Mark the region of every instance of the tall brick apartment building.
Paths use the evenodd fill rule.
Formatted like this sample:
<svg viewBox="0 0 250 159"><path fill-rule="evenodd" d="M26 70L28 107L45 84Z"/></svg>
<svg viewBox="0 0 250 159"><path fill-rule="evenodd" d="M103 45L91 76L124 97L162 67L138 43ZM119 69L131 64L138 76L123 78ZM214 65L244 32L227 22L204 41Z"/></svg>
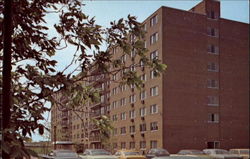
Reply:
<svg viewBox="0 0 250 159"><path fill-rule="evenodd" d="M119 84L111 82L109 86L110 93L108 97L104 97L110 102L110 117L113 121L114 131L111 138L111 142L114 149L131 148L143 151L156 147L162 147L173 153L181 149L225 148L225 149L249 147L249 24L234 21L220 18L220 2L213 0L205 0L200 3L188 11L179 10L167 7L161 7L143 22L146 32L145 47L149 50L148 57L159 59L168 66L167 71L159 77L155 77L153 72L147 68L134 68L145 82L143 89L139 90L128 86L119 86ZM122 58L126 63L131 64L138 61L133 58L133 54L122 57L119 49L114 52L114 58ZM96 140L95 144L99 145L93 147L99 148L100 144ZM81 139L71 139L81 141ZM119 76L111 78L119 78Z"/></svg>

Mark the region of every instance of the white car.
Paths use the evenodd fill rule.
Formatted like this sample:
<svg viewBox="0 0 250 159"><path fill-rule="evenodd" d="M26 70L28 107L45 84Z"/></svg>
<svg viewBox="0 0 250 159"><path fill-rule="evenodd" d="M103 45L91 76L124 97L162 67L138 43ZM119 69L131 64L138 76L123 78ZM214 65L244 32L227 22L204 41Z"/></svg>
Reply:
<svg viewBox="0 0 250 159"><path fill-rule="evenodd" d="M78 155L83 159L119 159L115 156L111 155L111 153L103 149L86 149L83 154Z"/></svg>
<svg viewBox="0 0 250 159"><path fill-rule="evenodd" d="M227 150L221 149L204 149L203 152L204 152L212 157L216 159L242 159L244 158L238 155L230 154Z"/></svg>

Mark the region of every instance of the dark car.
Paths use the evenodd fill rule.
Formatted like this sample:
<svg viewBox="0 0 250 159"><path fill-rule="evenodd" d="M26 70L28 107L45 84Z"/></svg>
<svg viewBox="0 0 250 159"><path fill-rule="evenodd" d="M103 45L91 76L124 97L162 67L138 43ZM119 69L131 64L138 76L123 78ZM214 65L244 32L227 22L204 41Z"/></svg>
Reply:
<svg viewBox="0 0 250 159"><path fill-rule="evenodd" d="M156 149L150 149L147 154L146 157L148 159L155 159L159 157L162 157L160 158L165 157L166 157L170 155L168 151L164 149L158 148L154 148Z"/></svg>
<svg viewBox="0 0 250 159"><path fill-rule="evenodd" d="M39 156L42 157L44 159L81 159L76 152L75 152L71 150L55 150L53 151L47 155Z"/></svg>

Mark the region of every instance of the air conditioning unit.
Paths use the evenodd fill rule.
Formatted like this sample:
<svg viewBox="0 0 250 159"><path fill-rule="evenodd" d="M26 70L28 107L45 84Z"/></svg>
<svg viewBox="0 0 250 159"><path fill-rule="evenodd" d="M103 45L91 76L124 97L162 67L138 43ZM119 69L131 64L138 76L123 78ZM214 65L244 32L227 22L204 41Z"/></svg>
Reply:
<svg viewBox="0 0 250 159"><path fill-rule="evenodd" d="M143 104L145 104L145 101L143 100L140 102Z"/></svg>
<svg viewBox="0 0 250 159"><path fill-rule="evenodd" d="M134 119L131 119L131 122L134 122Z"/></svg>
<svg viewBox="0 0 250 159"><path fill-rule="evenodd" d="M141 132L141 136L144 137L145 137L145 136L144 132Z"/></svg>

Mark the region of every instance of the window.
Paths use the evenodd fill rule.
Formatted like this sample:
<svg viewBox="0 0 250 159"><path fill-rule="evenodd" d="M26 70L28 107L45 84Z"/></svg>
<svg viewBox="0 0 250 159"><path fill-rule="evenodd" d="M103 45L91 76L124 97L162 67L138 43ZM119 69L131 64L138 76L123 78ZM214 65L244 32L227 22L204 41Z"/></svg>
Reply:
<svg viewBox="0 0 250 159"><path fill-rule="evenodd" d="M152 70L151 72L150 70L150 78L152 79L156 78L158 74L157 71Z"/></svg>
<svg viewBox="0 0 250 159"><path fill-rule="evenodd" d="M130 67L130 71L136 71L136 69L135 65L131 65Z"/></svg>
<svg viewBox="0 0 250 159"><path fill-rule="evenodd" d="M220 148L220 142L218 141L209 141L211 142L207 142L207 148L210 149L216 149Z"/></svg>
<svg viewBox="0 0 250 159"><path fill-rule="evenodd" d="M146 99L146 91L142 91L141 93L140 91L140 100L142 100Z"/></svg>
<svg viewBox="0 0 250 159"><path fill-rule="evenodd" d="M219 54L219 50L218 46L216 46L212 44L211 44L209 45L208 46L208 53L215 54Z"/></svg>
<svg viewBox="0 0 250 159"><path fill-rule="evenodd" d="M126 98L121 98L120 101L120 106L122 106L126 105Z"/></svg>
<svg viewBox="0 0 250 159"><path fill-rule="evenodd" d="M116 114L112 116L112 120L115 121L119 120L118 119L117 114Z"/></svg>
<svg viewBox="0 0 250 159"><path fill-rule="evenodd" d="M150 89L150 95L153 96L157 96L158 94L158 86L156 86L151 88Z"/></svg>
<svg viewBox="0 0 250 159"><path fill-rule="evenodd" d="M141 117L146 116L146 107L142 107L144 108L140 108L140 115Z"/></svg>
<svg viewBox="0 0 250 159"><path fill-rule="evenodd" d="M117 87L116 87L112 89L112 94L114 95L118 93L118 91Z"/></svg>
<svg viewBox="0 0 250 159"><path fill-rule="evenodd" d="M129 117L132 119L134 119L136 115L134 114L136 114L135 111L136 110L130 110L129 113Z"/></svg>
<svg viewBox="0 0 250 159"><path fill-rule="evenodd" d="M126 59L126 55L127 54L121 56L121 62L124 63L125 63Z"/></svg>
<svg viewBox="0 0 250 159"><path fill-rule="evenodd" d="M126 127L121 127L121 134L126 134Z"/></svg>
<svg viewBox="0 0 250 159"><path fill-rule="evenodd" d="M153 34L150 36L150 43L151 45L157 42L158 40L158 33L157 32Z"/></svg>
<svg viewBox="0 0 250 159"><path fill-rule="evenodd" d="M155 105L151 105L150 108L150 114L153 114L158 113L158 105L154 104Z"/></svg>
<svg viewBox="0 0 250 159"><path fill-rule="evenodd" d="M140 131L142 132L146 131L146 124L144 123L145 124L140 124Z"/></svg>
<svg viewBox="0 0 250 159"><path fill-rule="evenodd" d="M126 142L121 142L121 149L125 149L126 147Z"/></svg>
<svg viewBox="0 0 250 159"><path fill-rule="evenodd" d="M115 74L114 73L113 78L114 81L117 80L117 74Z"/></svg>
<svg viewBox="0 0 250 159"><path fill-rule="evenodd" d="M114 128L113 131L113 136L116 135L117 135L117 128Z"/></svg>
<svg viewBox="0 0 250 159"><path fill-rule="evenodd" d="M218 81L213 79L209 79L207 82L207 87L210 88L218 88L219 86Z"/></svg>
<svg viewBox="0 0 250 159"><path fill-rule="evenodd" d="M135 126L133 125L134 126L130 126L130 133L135 133Z"/></svg>
<svg viewBox="0 0 250 159"><path fill-rule="evenodd" d="M146 81L146 74L144 74L140 76L140 78L142 81Z"/></svg>
<svg viewBox="0 0 250 159"><path fill-rule="evenodd" d="M130 103L135 103L136 101L136 95L132 95L128 98L130 99Z"/></svg>
<svg viewBox="0 0 250 159"><path fill-rule="evenodd" d="M217 96L208 96L208 106L218 106L219 104L219 100Z"/></svg>
<svg viewBox="0 0 250 159"><path fill-rule="evenodd" d="M151 60L158 59L158 51L156 50L150 53L150 58Z"/></svg>
<svg viewBox="0 0 250 159"><path fill-rule="evenodd" d="M135 142L130 142L130 146L129 147L130 149L134 149L135 147Z"/></svg>
<svg viewBox="0 0 250 159"><path fill-rule="evenodd" d="M151 122L150 124L150 128L151 132L153 130L158 130L158 123L156 122Z"/></svg>
<svg viewBox="0 0 250 159"><path fill-rule="evenodd" d="M144 48L147 48L147 41L144 41Z"/></svg>
<svg viewBox="0 0 250 159"><path fill-rule="evenodd" d="M207 13L208 18L213 19L218 19L219 18L218 13L217 13L212 10Z"/></svg>
<svg viewBox="0 0 250 159"><path fill-rule="evenodd" d="M208 122L211 123L219 123L219 114L215 113L209 113L208 116Z"/></svg>
<svg viewBox="0 0 250 159"><path fill-rule="evenodd" d="M114 110L117 106L117 101L113 101L112 106Z"/></svg>
<svg viewBox="0 0 250 159"><path fill-rule="evenodd" d="M207 33L209 36L218 37L219 33L218 29L213 28L209 27L207 29Z"/></svg>
<svg viewBox="0 0 250 159"><path fill-rule="evenodd" d="M124 113L121 113L121 120L126 120L126 112L122 112Z"/></svg>
<svg viewBox="0 0 250 159"><path fill-rule="evenodd" d="M102 100L100 100L103 104L104 100L104 95L101 95L100 99Z"/></svg>
<svg viewBox="0 0 250 159"><path fill-rule="evenodd" d="M151 140L150 143L150 148L152 149L153 148L157 148L157 141L155 140Z"/></svg>
<svg viewBox="0 0 250 159"><path fill-rule="evenodd" d="M133 49L130 53L130 57L132 58L136 57L134 56L136 55L134 50Z"/></svg>
<svg viewBox="0 0 250 159"><path fill-rule="evenodd" d="M133 88L135 88L135 84L131 84L130 86L131 90Z"/></svg>
<svg viewBox="0 0 250 159"><path fill-rule="evenodd" d="M156 15L154 16L150 19L150 25L151 27L157 24L158 20L158 16Z"/></svg>
<svg viewBox="0 0 250 159"><path fill-rule="evenodd" d="M140 141L140 149L145 149L146 147L146 141Z"/></svg>
<svg viewBox="0 0 250 159"><path fill-rule="evenodd" d="M120 88L121 93L122 92L126 90L126 86L127 85L123 84L119 86Z"/></svg>
<svg viewBox="0 0 250 159"><path fill-rule="evenodd" d="M144 63L143 60L140 60L140 67L144 67Z"/></svg>
<svg viewBox="0 0 250 159"><path fill-rule="evenodd" d="M219 68L218 69L218 64L217 64L213 62L209 62L207 66L208 70L209 71L218 72Z"/></svg>

